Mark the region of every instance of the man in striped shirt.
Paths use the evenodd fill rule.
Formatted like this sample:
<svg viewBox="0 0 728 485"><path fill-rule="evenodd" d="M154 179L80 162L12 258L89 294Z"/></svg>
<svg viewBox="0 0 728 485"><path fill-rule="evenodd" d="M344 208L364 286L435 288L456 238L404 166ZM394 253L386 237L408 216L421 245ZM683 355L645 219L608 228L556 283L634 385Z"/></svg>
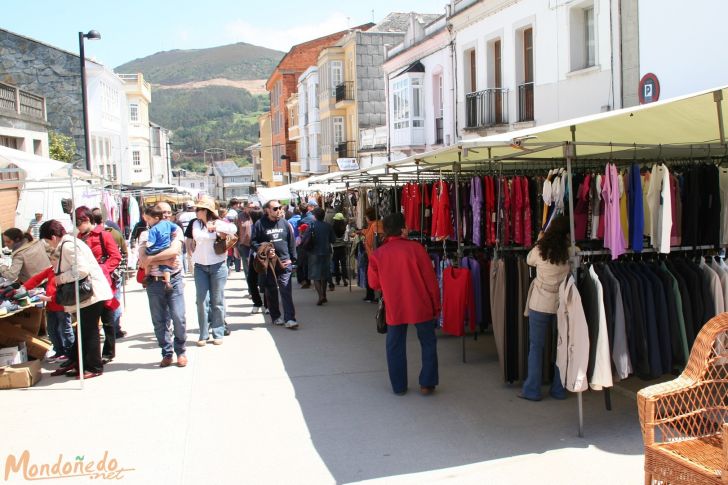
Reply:
<svg viewBox="0 0 728 485"><path fill-rule="evenodd" d="M39 231L40 227L44 221L43 220L43 214L39 212L35 213L35 218L31 220L27 232L32 235L34 240L37 240L39 237Z"/></svg>

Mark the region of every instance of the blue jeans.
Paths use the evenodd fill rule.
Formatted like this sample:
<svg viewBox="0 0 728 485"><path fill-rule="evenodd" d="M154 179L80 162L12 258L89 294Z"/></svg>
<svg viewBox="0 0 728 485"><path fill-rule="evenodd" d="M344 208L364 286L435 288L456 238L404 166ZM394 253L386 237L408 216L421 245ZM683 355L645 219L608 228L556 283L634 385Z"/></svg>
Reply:
<svg viewBox="0 0 728 485"><path fill-rule="evenodd" d="M529 343L528 366L527 377L523 384L522 393L526 398L537 400L542 398L541 390L542 378L543 352L547 334L550 335L551 327L556 324L556 314L546 313L535 311L529 309ZM550 394L557 399L565 398L566 392L561 383L558 367L555 367L554 379L551 385Z"/></svg>
<svg viewBox="0 0 728 485"><path fill-rule="evenodd" d="M228 267L232 265L234 265L236 273L241 271L241 263L240 258L237 258L231 255L227 256L227 265Z"/></svg>
<svg viewBox="0 0 728 485"><path fill-rule="evenodd" d="M163 357L172 356L173 351L179 356L185 354L186 340L186 325L184 295L184 279L181 271L171 277L172 291L167 291L164 281L154 281L149 284L146 289L148 297L150 312L157 340L162 352Z"/></svg>
<svg viewBox="0 0 728 485"><path fill-rule="evenodd" d="M279 292L283 310L283 315L284 321L295 320L295 309L292 296L292 283L291 279L292 273L292 268L291 264L277 274L277 279L278 289L273 285L265 284L265 294L267 298L267 303L271 318L275 320L282 316L279 306Z"/></svg>
<svg viewBox="0 0 728 485"><path fill-rule="evenodd" d="M238 250L241 258L242 268L246 278L246 280L249 276L249 261L251 250L250 246L245 246L239 243Z"/></svg>
<svg viewBox="0 0 728 485"><path fill-rule="evenodd" d="M196 300L198 316L198 322L200 333L199 340L208 340L210 330L214 339L222 339L224 335L224 289L228 274L228 269L225 261L211 265L194 264L194 277L196 288Z"/></svg>
<svg viewBox="0 0 728 485"><path fill-rule="evenodd" d="M113 312L113 326L116 334L119 334L121 330L120 325L120 318L122 314L122 309L121 305ZM122 291L119 287L114 293L114 297L122 305Z"/></svg>
<svg viewBox="0 0 728 485"><path fill-rule="evenodd" d="M46 311L47 332L56 353L56 355L70 355L75 340L75 336L71 324L70 314L60 311L56 312L52 311Z"/></svg>
<svg viewBox="0 0 728 485"><path fill-rule="evenodd" d="M400 393L407 389L407 370L406 339L408 323L399 325L389 325L386 337L386 353L390 380L394 393ZM437 386L439 382L436 336L435 332L436 320L415 324L421 348L422 360L422 366L419 378L420 387L432 387Z"/></svg>

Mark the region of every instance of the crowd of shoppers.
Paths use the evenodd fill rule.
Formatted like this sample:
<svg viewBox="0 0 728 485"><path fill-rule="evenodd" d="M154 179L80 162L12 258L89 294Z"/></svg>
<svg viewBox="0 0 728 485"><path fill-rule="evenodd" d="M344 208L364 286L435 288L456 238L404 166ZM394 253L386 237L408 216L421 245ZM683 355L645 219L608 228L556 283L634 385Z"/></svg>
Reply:
<svg viewBox="0 0 728 485"><path fill-rule="evenodd" d="M161 354L160 368L176 364L184 368L188 362L186 350L187 330L184 295L185 275L193 274L199 336L196 345L221 344L228 331L224 293L229 271L244 272L253 313L269 313L272 324L298 329L292 287L294 270L301 288L315 287L318 307L327 303L327 292L342 284L350 285L350 241L361 236L366 254L364 270L368 274L365 301L377 301L377 291L387 303L387 359L392 390L399 395L407 390L406 329L410 324L416 327L422 350L421 393L430 394L438 384L435 320L440 308L439 291L431 264L422 246L403 237L404 219L398 213L379 221L373 208L366 211L366 226L359 230L341 213L323 210L314 199L290 210L278 200L268 200L261 209L255 202L229 201L227 208L220 208L212 197L202 196L175 215L166 201L146 208L144 220L127 233L135 255L148 300L151 322ZM121 329L121 281L118 277L130 254L123 231L111 221L105 221L100 210L82 206L72 211L77 231L69 235L58 220L43 221L38 213L26 232L13 228L3 232L3 243L11 252L11 265L0 267L0 276L25 284L24 292L44 284L48 331L55 353L52 357L61 365L52 375L79 376L78 345L81 341L84 378L102 376L104 365L116 357L115 340L126 335ZM57 286L76 281L90 281L91 294L82 297L77 306L56 302ZM71 313L77 313L81 323L78 332L72 328ZM219 244L233 238L234 242L222 251ZM40 239L34 239L30 231L35 229ZM103 347L99 331L103 330Z"/></svg>

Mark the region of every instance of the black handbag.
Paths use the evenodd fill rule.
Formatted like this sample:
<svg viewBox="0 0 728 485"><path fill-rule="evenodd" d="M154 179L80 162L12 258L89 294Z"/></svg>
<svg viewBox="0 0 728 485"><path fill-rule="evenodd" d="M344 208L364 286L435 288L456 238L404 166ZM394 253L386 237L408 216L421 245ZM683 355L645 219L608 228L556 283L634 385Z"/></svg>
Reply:
<svg viewBox="0 0 728 485"><path fill-rule="evenodd" d="M69 283L59 284L57 285L56 290L55 302L60 305L65 306L76 306L75 282L69 282ZM89 275L78 281L79 293L79 302L83 302L91 298L93 294L93 290L91 282L90 275ZM60 268L62 260L62 254L64 242L61 246L60 251L58 267L55 273L56 276L60 274Z"/></svg>
<svg viewBox="0 0 728 485"><path fill-rule="evenodd" d="M381 334L387 334L386 313L385 305L383 297L379 299L378 307L376 315L377 332Z"/></svg>

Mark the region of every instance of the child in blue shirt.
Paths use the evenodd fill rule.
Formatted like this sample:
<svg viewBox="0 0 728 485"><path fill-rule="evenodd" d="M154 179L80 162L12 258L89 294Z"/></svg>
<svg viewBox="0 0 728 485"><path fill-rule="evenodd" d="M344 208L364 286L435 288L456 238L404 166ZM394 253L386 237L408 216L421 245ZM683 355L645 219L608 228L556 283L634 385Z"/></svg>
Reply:
<svg viewBox="0 0 728 485"><path fill-rule="evenodd" d="M167 220L163 220L163 212L152 207L145 210L144 218L150 228L148 231L146 250L146 255L155 255L170 247L170 245L176 231L177 225ZM162 272L165 286L168 290L172 289L170 280L172 268L166 265L158 265L159 271ZM146 270L147 278L147 285L151 282L149 266Z"/></svg>

